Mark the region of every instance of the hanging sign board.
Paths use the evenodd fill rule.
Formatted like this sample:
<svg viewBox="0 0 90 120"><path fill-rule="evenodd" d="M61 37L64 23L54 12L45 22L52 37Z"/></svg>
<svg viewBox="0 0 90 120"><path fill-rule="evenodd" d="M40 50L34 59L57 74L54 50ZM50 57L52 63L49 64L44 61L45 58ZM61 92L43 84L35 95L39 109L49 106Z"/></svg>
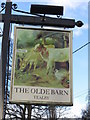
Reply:
<svg viewBox="0 0 90 120"><path fill-rule="evenodd" d="M12 74L11 79L11 90L10 101L14 103L43 104L72 105L72 31L59 30L45 29L30 28L24 27L15 27L14 45L13 52Z"/></svg>

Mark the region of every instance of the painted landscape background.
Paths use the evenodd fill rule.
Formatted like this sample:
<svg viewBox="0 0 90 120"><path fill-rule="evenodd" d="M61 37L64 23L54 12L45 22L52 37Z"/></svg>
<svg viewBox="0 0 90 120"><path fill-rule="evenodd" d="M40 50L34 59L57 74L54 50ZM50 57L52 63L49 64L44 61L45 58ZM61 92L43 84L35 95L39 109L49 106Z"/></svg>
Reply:
<svg viewBox="0 0 90 120"><path fill-rule="evenodd" d="M15 72L14 81L14 85L25 86L38 86L43 87L60 88L69 88L69 60L65 62L58 62L53 63L54 68L53 69L48 75L47 70L47 63L41 56L39 51L35 51L36 46L38 45L45 46L45 48L46 48L43 52L45 53L43 53L46 59L48 60L49 52L47 53L46 49L59 49L64 48L69 48L69 33L58 31L43 30L25 29L17 29L16 34L17 32L17 45L15 65ZM54 57L54 54L53 55Z"/></svg>

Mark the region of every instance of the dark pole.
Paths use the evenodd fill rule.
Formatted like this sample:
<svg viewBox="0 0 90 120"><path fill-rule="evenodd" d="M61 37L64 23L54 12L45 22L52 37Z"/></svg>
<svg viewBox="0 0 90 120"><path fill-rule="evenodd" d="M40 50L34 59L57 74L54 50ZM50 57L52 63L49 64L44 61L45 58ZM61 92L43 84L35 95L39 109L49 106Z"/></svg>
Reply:
<svg viewBox="0 0 90 120"><path fill-rule="evenodd" d="M10 22L11 14L12 2L6 2L5 16L4 23L3 33L2 44L2 85L3 91L2 89L3 102L3 106L4 108L4 104L5 92L5 86L6 74L6 70L7 58L8 50L9 36ZM5 109L2 110L4 110L3 113L3 117L5 120Z"/></svg>
<svg viewBox="0 0 90 120"><path fill-rule="evenodd" d="M28 120L31 120L31 115L32 107L31 109L32 106L31 105L27 105L28 113Z"/></svg>

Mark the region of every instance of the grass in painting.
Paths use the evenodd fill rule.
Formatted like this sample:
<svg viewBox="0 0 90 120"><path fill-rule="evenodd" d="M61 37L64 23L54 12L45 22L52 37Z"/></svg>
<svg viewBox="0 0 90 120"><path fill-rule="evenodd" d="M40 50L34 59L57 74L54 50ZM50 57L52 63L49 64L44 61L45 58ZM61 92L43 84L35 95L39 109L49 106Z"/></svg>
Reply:
<svg viewBox="0 0 90 120"><path fill-rule="evenodd" d="M45 68L43 69L37 68L39 69L37 69L33 71L33 70L30 72L21 72L20 70L16 71L16 74L14 82L16 82L13 84L17 85L26 86L34 86L47 87L62 88L64 87L60 84L60 81L56 80L55 76L53 75L47 75L46 73L46 69Z"/></svg>

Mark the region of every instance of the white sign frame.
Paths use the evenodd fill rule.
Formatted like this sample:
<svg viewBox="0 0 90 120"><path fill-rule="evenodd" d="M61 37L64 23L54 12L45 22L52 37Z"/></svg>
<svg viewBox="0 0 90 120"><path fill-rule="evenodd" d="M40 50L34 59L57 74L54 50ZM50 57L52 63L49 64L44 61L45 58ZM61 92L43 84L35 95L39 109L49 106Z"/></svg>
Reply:
<svg viewBox="0 0 90 120"><path fill-rule="evenodd" d="M24 104L22 103L31 104L40 104L40 105L42 104L47 105L51 104L58 105L66 105L70 106L73 105L73 89L72 80L73 76L72 73L73 75L72 66L72 31L64 30L60 30L44 29L33 28L25 27L19 27L15 26L15 34L14 39L13 56L12 68L11 81L11 85L10 98L10 102L13 103L20 103ZM69 88L65 88L49 87L46 86L46 87L31 85L31 86L18 85L14 85L15 73L16 59L17 51L16 53L17 49L17 42L18 34L18 30L24 30L37 31L41 31L58 32L68 34L69 40ZM35 69L33 68L32 68L33 70ZM25 53L25 50L24 51Z"/></svg>

